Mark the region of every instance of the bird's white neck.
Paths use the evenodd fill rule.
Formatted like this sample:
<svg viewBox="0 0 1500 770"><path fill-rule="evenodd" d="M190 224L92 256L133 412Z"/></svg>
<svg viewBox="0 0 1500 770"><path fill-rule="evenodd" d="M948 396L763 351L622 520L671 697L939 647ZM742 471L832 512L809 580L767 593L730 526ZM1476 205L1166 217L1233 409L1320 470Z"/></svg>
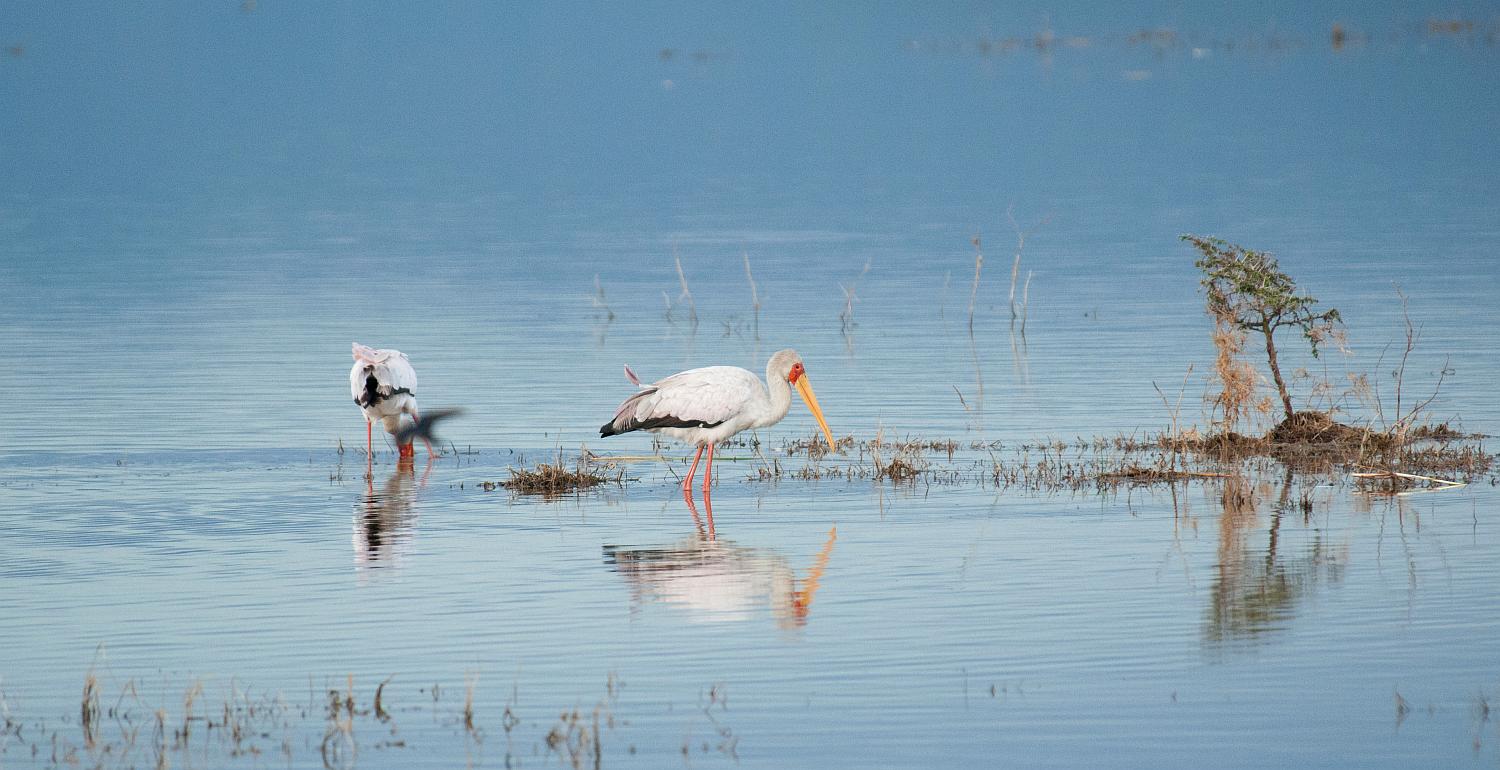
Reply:
<svg viewBox="0 0 1500 770"><path fill-rule="evenodd" d="M785 377L774 371L769 362L766 373L766 382L769 399L769 411L763 420L758 422L761 427L777 423L785 417L789 410L791 401L791 387Z"/></svg>

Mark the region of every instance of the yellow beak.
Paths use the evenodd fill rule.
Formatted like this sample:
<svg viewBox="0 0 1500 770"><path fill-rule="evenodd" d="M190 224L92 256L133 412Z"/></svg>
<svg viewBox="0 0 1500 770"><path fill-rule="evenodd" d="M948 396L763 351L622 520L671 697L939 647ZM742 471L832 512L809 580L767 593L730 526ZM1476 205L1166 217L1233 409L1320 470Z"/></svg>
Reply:
<svg viewBox="0 0 1500 770"><path fill-rule="evenodd" d="M836 443L826 422L807 376L804 374L796 379L795 387L807 405L810 411L817 421L827 440L831 451L836 451Z"/></svg>

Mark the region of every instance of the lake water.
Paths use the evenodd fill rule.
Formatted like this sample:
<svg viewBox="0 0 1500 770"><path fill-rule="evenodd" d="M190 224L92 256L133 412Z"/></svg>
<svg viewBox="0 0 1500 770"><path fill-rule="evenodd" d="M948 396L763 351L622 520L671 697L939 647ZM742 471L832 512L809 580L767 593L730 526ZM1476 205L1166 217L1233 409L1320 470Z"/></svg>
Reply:
<svg viewBox="0 0 1500 770"><path fill-rule="evenodd" d="M1302 287L1344 314L1351 350L1309 358L1290 334L1282 341L1299 406L1337 403L1351 420L1388 418L1404 333L1398 287L1421 334L1406 366L1404 405L1438 391L1429 414L1484 434L1500 426L1500 348L1490 340L1500 307L1498 10L1364 8L1336 17L1292 5L1225 16L1163 4L842 12L786 6L424 11L248 2L242 7L8 9L0 41L0 349L6 352L0 470L0 766L221 766L1060 766L1495 766L1500 729L1488 706L1500 688L1500 500L1492 474L1462 488L1400 497L1362 495L1345 476L1287 479L1272 462L1237 480L1079 492L996 486L984 468L1038 456L1023 444L1164 430L1180 391L1182 421L1206 427L1213 352L1186 231L1274 251ZM927 458L952 474L903 486L846 478L799 479L782 443L817 429L802 406L759 436L763 455L789 471L767 482L751 449L730 446L716 464L712 535L674 488L689 452L619 465L624 483L550 501L481 486L560 454L651 455L650 436L597 437L629 386L622 364L650 380L690 366L733 363L760 372L771 351L797 347L836 436L958 440L961 451ZM385 444L366 474L363 421L346 392L349 341L406 350L420 374L422 408L464 407L442 434L461 454L398 466ZM1009 320L1010 273L1018 232L1026 233L1019 274L1028 301L1024 336ZM1384 407L1343 395L1349 372L1370 374ZM95 676L103 726L80 725L80 696ZM213 724L225 706L257 729L235 741ZM328 694L353 684L356 714L329 717ZM977 234L984 259L968 333Z"/></svg>

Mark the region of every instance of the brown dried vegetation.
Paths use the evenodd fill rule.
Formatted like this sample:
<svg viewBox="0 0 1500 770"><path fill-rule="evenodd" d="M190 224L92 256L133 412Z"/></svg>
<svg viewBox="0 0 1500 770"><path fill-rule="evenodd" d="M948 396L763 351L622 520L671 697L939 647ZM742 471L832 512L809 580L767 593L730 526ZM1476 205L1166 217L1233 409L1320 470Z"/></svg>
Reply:
<svg viewBox="0 0 1500 770"><path fill-rule="evenodd" d="M509 479L496 482L486 481L480 483L480 488L486 491L503 488L522 494L537 495L552 497L573 493L611 482L618 484L622 479L622 471L612 478L593 472L587 456L581 457L574 468L565 467L560 456L554 464L541 463L533 470L511 468Z"/></svg>

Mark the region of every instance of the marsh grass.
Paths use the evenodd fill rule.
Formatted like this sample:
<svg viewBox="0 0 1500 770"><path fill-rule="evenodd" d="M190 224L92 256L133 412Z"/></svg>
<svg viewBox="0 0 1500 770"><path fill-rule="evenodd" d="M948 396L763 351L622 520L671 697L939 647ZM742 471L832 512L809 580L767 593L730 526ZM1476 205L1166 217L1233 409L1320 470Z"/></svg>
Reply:
<svg viewBox="0 0 1500 770"><path fill-rule="evenodd" d="M1201 434L1194 430L1019 442L950 439L908 436L889 440L881 430L873 439L837 438L840 454L832 456L820 435L783 439L768 461L747 478L752 481L804 480L885 481L907 485L977 485L1034 492L1110 491L1124 487L1218 479L1246 472L1280 468L1297 474L1368 487L1370 477L1353 476L1396 465L1392 491L1452 483L1466 483L1495 474L1494 457L1485 451L1480 438L1445 425L1432 428L1427 435L1436 436L1397 449L1387 443L1383 431L1345 426L1333 427L1308 417L1303 423L1257 437L1235 433ZM1403 478L1399 474L1431 478Z"/></svg>
<svg viewBox="0 0 1500 770"><path fill-rule="evenodd" d="M617 470L615 476L611 477L593 471L593 456L584 451L572 468L566 467L560 452L553 463L540 463L534 470L511 468L509 479L496 482L483 480L479 487L487 492L501 487L520 494L554 497L578 492L608 483L621 484L623 480L623 470Z"/></svg>
<svg viewBox="0 0 1500 770"><path fill-rule="evenodd" d="M224 690L194 679L181 691L180 701L166 689L162 706L149 703L139 695L145 688L132 678L117 686L91 669L84 677L82 721L74 727L70 718L28 718L15 714L0 690L0 766L101 767L181 767L268 766L348 768L360 765L360 753L369 749L398 750L414 747L398 733L396 716L469 742L482 742L484 735L477 716L479 675L466 674L462 705L449 705L438 685L394 696L405 705L391 709L392 676L361 695L351 674L316 693L311 688L303 705L293 706L279 694L256 694L232 679ZM611 671L593 708L570 707L547 733L534 733L520 743L544 747L571 767L602 767L605 757L604 734L631 725L617 715L624 682ZM514 688L502 721L507 737L540 724L517 716L519 697ZM525 758L507 752L504 766L515 766ZM434 749L431 735L421 743L426 752Z"/></svg>
<svg viewBox="0 0 1500 770"><path fill-rule="evenodd" d="M555 756L576 770L586 767L600 768L603 764L603 736L606 729L613 731L620 725L629 723L616 719L615 712L623 683L612 671L607 677L605 696L594 704L591 710L584 711L576 707L563 711L543 739L549 756ZM510 758L507 754L507 766Z"/></svg>

